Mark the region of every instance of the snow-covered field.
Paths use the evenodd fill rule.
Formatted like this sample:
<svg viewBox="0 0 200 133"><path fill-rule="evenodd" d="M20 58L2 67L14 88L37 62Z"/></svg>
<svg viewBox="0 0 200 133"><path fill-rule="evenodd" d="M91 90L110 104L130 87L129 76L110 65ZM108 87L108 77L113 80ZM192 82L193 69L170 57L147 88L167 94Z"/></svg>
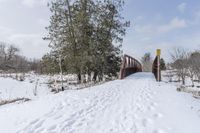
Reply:
<svg viewBox="0 0 200 133"><path fill-rule="evenodd" d="M177 76L176 76L174 72L173 74L173 70L169 70L165 71L162 71L162 81L168 83L172 84L178 88L176 89L182 92L190 93L194 96L193 97L199 98L200 100L200 84L196 78L196 82L195 80L193 85L192 82L190 78L188 77L186 77L185 81L185 85L182 85L182 81L179 81Z"/></svg>
<svg viewBox="0 0 200 133"><path fill-rule="evenodd" d="M8 104L0 107L0 132L5 133L199 133L200 131L199 127L200 121L200 100L193 98L190 94L177 92L176 87L172 84L168 84L163 82L157 83L151 73L137 73L123 80L116 80L97 86L81 90L69 90L61 93L55 94L50 93L44 89L44 95L38 97L28 102L17 104ZM0 79L1 85L12 88L17 87L26 90L26 88L31 88L30 84L34 84L34 83L11 81L11 79ZM45 86L46 85L41 84L41 92ZM6 93L12 96L15 92L13 89L12 93ZM26 93L22 95L26 96Z"/></svg>
<svg viewBox="0 0 200 133"><path fill-rule="evenodd" d="M23 75L21 74L1 74L0 77L0 101L3 100L12 100L18 98L22 98L37 99L38 97L42 97L46 95L52 94L51 92L52 88L50 87L61 88L61 84L57 82L56 85L54 82L56 81L54 80L61 81L60 76L61 75L56 75L52 76L48 75L37 75L33 73L26 73L24 77L25 80L23 81L19 81L15 79L16 75ZM64 85L70 87L67 89L76 89L77 87L73 85L70 86L68 83L70 82L71 83L76 81L76 77L73 75L67 75L62 77L65 82ZM50 84L51 82L51 87L49 86Z"/></svg>
<svg viewBox="0 0 200 133"><path fill-rule="evenodd" d="M31 82L31 84L29 80L26 80L22 82L15 80L11 78L4 78L0 77L0 100L10 100L16 98L24 98L22 97L30 98L34 98L34 90L36 85L36 81ZM50 90L47 89L47 85L46 85L39 83L38 85L38 89L37 96L42 96L46 95L50 93Z"/></svg>

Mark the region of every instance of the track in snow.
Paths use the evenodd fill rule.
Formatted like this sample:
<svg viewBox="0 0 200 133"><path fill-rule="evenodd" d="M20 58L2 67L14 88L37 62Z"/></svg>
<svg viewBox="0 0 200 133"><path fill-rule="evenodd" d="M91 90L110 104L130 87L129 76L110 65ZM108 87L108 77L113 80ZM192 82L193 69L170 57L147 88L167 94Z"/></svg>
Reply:
<svg viewBox="0 0 200 133"><path fill-rule="evenodd" d="M163 85L166 89L161 90L161 84L155 82L154 76L150 73L139 73L129 77L124 80L118 80L84 90L76 91L69 91L54 97L41 99L42 100L48 100L52 106L47 109L40 114L40 112L30 120L24 117L23 121L18 121L15 123L23 123L16 131L19 133L184 133L184 131L192 131L192 133L198 133L195 127L200 120L195 118L195 114L191 114L194 121L194 125L189 127L187 130L181 128L181 122L174 126L174 123L182 121L186 119L189 121L183 124L189 124L192 122L185 117L181 118L178 115L176 119L180 119L173 123L174 119L179 108L175 106L180 104L175 103L174 108L170 109L168 104L173 104L173 101L162 101L162 99L170 96L173 91L171 90L167 92L166 88L171 86ZM30 112L37 109L42 111L42 108L37 108L37 105L31 109L25 110ZM180 107L183 108L181 115L188 111L186 106ZM172 111L173 109L175 114L170 117L171 114L166 111L167 108ZM40 101L36 101L37 104L40 104ZM30 105L25 105L31 108L31 103ZM171 96L177 96L175 93ZM183 101L181 98L177 100Z"/></svg>

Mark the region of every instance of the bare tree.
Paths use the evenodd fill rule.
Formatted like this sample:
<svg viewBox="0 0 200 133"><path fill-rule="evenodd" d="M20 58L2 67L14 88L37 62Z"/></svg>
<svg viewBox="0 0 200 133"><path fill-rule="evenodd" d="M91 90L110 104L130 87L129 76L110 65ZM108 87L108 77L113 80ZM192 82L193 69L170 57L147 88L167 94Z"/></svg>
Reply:
<svg viewBox="0 0 200 133"><path fill-rule="evenodd" d="M200 52L194 52L190 55L190 59L192 62L192 66L191 67L193 68L191 68L194 74L198 79L199 83L200 81Z"/></svg>
<svg viewBox="0 0 200 133"><path fill-rule="evenodd" d="M9 61L13 59L17 52L19 52L19 49L16 47L12 45L10 45L7 50L7 61Z"/></svg>
<svg viewBox="0 0 200 133"><path fill-rule="evenodd" d="M2 42L0 42L0 69L3 69L4 67L5 60L6 56L6 44Z"/></svg>
<svg viewBox="0 0 200 133"><path fill-rule="evenodd" d="M0 70L3 71L8 71L21 72L25 72L33 70L39 70L40 65L40 61L32 60L34 61L29 60L23 56L19 54L20 50L15 46L14 45L2 42L0 42Z"/></svg>
<svg viewBox="0 0 200 133"><path fill-rule="evenodd" d="M170 64L167 64L166 67L167 71L166 69L166 77L168 78L169 82L172 82L173 80L174 73L173 69L172 69Z"/></svg>
<svg viewBox="0 0 200 133"><path fill-rule="evenodd" d="M188 59L187 66L188 64L188 76L190 79L192 83L192 87L194 87L194 79L196 71L196 60L193 53L191 53Z"/></svg>
<svg viewBox="0 0 200 133"><path fill-rule="evenodd" d="M13 59L17 56L17 52L19 52L19 49L13 45L8 44L3 42L0 42L0 69L4 70L8 68L13 68L13 64L16 64L14 63L15 59Z"/></svg>
<svg viewBox="0 0 200 133"><path fill-rule="evenodd" d="M181 80L183 85L185 85L185 81L186 77L188 74L188 52L185 52L187 51L181 48L175 48L173 52L172 54L171 52L171 57L173 61L172 66L172 68L176 70L176 74Z"/></svg>

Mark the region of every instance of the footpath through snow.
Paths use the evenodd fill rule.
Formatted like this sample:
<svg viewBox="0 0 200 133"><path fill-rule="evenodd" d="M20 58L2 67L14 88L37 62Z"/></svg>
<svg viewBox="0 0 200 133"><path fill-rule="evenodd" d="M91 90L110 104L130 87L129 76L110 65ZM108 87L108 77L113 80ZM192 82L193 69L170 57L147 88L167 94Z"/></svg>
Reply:
<svg viewBox="0 0 200 133"><path fill-rule="evenodd" d="M137 73L139 74L132 75L124 80L118 80L106 83L102 85L82 90L74 91L68 91L55 95L49 95L34 101L21 104L13 104L0 107L0 132L5 133L81 133L200 133L200 113L192 109L197 106L200 110L200 101L198 101L187 94L178 93L173 85L162 83L157 83L151 73Z"/></svg>

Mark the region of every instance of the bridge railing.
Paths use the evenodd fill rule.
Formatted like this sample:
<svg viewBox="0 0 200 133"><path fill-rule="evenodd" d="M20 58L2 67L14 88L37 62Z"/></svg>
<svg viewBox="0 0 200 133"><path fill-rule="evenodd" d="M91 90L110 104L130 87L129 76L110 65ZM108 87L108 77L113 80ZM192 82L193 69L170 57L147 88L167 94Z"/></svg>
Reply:
<svg viewBox="0 0 200 133"><path fill-rule="evenodd" d="M123 60L120 71L120 75L119 78L122 79L123 79L128 76L137 72L142 72L142 66L140 62L134 58L128 55L124 55Z"/></svg>

